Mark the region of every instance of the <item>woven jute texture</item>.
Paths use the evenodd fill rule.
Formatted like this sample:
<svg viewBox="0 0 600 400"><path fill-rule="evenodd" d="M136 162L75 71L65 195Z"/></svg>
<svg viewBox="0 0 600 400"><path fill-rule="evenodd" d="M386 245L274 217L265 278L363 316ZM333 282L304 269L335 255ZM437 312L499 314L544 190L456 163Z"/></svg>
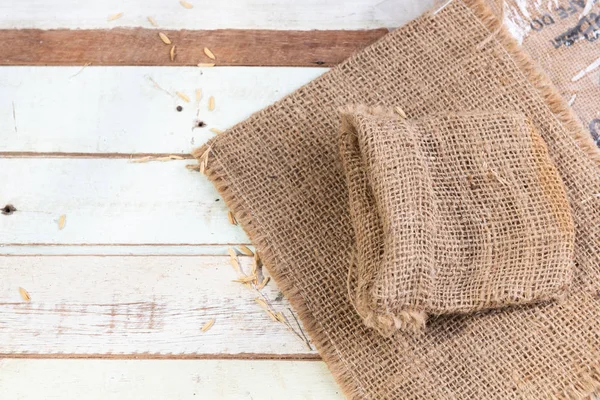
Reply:
<svg viewBox="0 0 600 400"><path fill-rule="evenodd" d="M521 41L524 49L548 75L563 97L571 106L589 131L596 143L600 143L600 3L596 0L573 0L567 1L545 0L488 0L498 16L503 14L505 23L513 34ZM585 15L586 3L590 3L589 11Z"/></svg>
<svg viewBox="0 0 600 400"><path fill-rule="evenodd" d="M416 331L423 330L427 314L463 313L559 298L563 296L571 281L573 261L574 231L571 214L562 182L548 155L545 144L531 123L522 115L506 112L456 113L411 120L387 110L352 107L341 112L340 154L347 180L350 212L356 240L356 261L349 272L349 297L366 325L389 337L396 329Z"/></svg>
<svg viewBox="0 0 600 400"><path fill-rule="evenodd" d="M299 90L235 126L194 152L197 157L208 155L206 171L261 254L264 263L301 318L317 348L348 397L359 399L518 399L584 398L600 388L600 247L600 166L595 145L554 87L503 29L488 7L478 0L454 0L439 12L426 15L393 32ZM574 273L572 287L565 301L512 307L473 314L439 316L428 320L424 335L415 335L400 331L387 338L365 325L348 298L347 279L355 241L349 210L346 182L339 155L339 108L350 103L389 107L400 106L411 119L442 113L505 110L525 114L543 139L565 186L575 225Z"/></svg>

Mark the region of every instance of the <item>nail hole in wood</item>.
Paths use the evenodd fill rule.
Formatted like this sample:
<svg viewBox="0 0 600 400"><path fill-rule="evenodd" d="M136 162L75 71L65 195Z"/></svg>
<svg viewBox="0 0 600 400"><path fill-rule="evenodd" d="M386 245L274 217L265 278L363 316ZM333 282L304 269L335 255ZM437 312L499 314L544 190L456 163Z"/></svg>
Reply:
<svg viewBox="0 0 600 400"><path fill-rule="evenodd" d="M18 210L11 204L7 204L7 205L3 207L1 212L2 212L3 215L10 215L14 213L14 212Z"/></svg>
<svg viewBox="0 0 600 400"><path fill-rule="evenodd" d="M207 125L206 124L206 123L202 121L198 121L197 123L197 127L201 128Z"/></svg>
<svg viewBox="0 0 600 400"><path fill-rule="evenodd" d="M183 107L181 106L177 106L176 109L179 113L180 112L183 110Z"/></svg>

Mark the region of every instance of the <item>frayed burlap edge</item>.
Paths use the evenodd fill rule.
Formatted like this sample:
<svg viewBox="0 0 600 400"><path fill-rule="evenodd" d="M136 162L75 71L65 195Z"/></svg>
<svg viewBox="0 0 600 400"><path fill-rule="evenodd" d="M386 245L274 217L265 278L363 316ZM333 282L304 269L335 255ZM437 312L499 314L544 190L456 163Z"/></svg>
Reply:
<svg viewBox="0 0 600 400"><path fill-rule="evenodd" d="M270 246L268 238L260 233L261 225L254 221L244 200L235 196L230 187L227 171L214 156L210 150L211 141L191 152L200 163L202 155L208 154L205 174L213 183L260 254L265 266L300 318L312 341L346 396L353 399L366 397L359 380L341 357L335 357L338 353L335 344L331 343L323 327L315 317L311 310L309 302L296 287L293 271L284 272L277 269L276 255ZM548 106L565 128L578 147L600 167L600 151L573 112L559 94L549 78L537 68L535 62L524 52L487 5L480 0L452 0L461 1L469 7L473 13L493 36L492 40L500 42L520 70L542 97ZM578 382L564 392L569 398L587 399L595 395L600 396L600 359L596 365L590 366L588 374L582 374Z"/></svg>

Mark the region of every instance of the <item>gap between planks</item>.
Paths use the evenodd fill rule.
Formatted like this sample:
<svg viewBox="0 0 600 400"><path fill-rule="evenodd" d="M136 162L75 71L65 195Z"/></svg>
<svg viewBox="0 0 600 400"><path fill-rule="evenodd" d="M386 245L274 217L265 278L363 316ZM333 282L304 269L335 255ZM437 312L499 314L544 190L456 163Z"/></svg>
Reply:
<svg viewBox="0 0 600 400"><path fill-rule="evenodd" d="M174 155L184 160L194 160L194 157L190 154L183 154L179 153L175 154L169 153L114 153L100 152L96 153L84 152L42 152L20 151L4 151L0 153L0 158L68 158L85 159L96 158L119 159L131 159L133 160L145 157L153 157L155 158L173 156ZM148 160L153 161L159 162L156 160Z"/></svg>
<svg viewBox="0 0 600 400"><path fill-rule="evenodd" d="M321 357L318 353L312 354L279 354L249 353L227 354L222 353L208 354L158 354L146 353L124 354L104 354L100 353L94 354L79 354L75 353L47 354L25 353L0 353L0 359L99 359L122 360L163 360L167 359L172 360L269 360L302 361L322 361Z"/></svg>
<svg viewBox="0 0 600 400"><path fill-rule="evenodd" d="M214 62L204 54L204 47L209 48L216 57L215 63L219 66L283 66L322 67L333 66L348 58L353 53L373 43L387 33L389 29L353 30L325 30L291 31L243 29L201 30L164 30L140 28L116 28L107 30L79 30L59 29L51 30L29 29L0 29L0 65L8 66L25 65L49 65L58 66L81 65L108 66L195 66L200 63ZM170 55L171 45L165 45L158 36L159 32L165 33L176 48L176 56L172 62Z"/></svg>

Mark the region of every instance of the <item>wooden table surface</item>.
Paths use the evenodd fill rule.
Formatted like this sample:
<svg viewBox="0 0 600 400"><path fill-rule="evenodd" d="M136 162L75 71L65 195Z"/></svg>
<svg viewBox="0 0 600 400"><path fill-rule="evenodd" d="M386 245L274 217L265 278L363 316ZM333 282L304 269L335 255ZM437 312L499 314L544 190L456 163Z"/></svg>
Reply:
<svg viewBox="0 0 600 400"><path fill-rule="evenodd" d="M239 275L229 263L228 249L250 244L242 229L228 222L228 211L211 183L198 172L186 169L190 151L215 135L210 129L224 130L303 85L388 31L382 28L402 25L430 7L434 0L316 0L296 1L274 0L212 1L188 0L192 9L175 0L110 0L90 2L71 0L31 0L0 3L0 210L0 261L0 397L8 399L337 399L343 396L316 350L299 338L294 312L272 281L258 292L235 281ZM273 320L254 299L263 296L292 323L295 332ZM252 257L239 256L244 271L250 271ZM203 52L207 46L217 58L212 62ZM164 32L173 44L164 44L157 33ZM202 327L214 318L214 326L203 332ZM155 161L174 154L175 161ZM197 67L198 63L212 63L217 67ZM215 106L211 112L208 105L211 96Z"/></svg>

